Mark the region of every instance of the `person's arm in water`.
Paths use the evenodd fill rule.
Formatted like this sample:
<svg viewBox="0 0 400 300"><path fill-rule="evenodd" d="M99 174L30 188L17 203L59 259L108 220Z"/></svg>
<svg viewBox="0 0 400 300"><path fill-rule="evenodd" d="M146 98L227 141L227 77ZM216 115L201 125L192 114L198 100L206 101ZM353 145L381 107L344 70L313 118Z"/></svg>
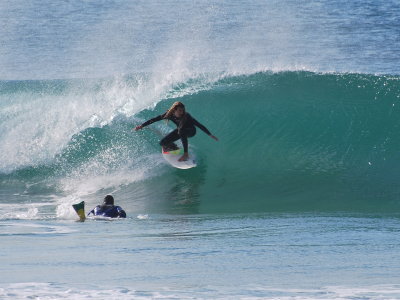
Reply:
<svg viewBox="0 0 400 300"><path fill-rule="evenodd" d="M163 114L162 114L145 122L142 124L135 127L136 132L137 131L151 124L161 120L164 118L165 113Z"/></svg>

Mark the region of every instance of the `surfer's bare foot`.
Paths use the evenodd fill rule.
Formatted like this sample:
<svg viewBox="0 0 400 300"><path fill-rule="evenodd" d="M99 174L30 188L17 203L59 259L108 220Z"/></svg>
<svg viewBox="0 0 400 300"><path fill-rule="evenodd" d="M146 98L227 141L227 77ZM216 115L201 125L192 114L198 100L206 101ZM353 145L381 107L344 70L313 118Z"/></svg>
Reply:
<svg viewBox="0 0 400 300"><path fill-rule="evenodd" d="M179 161L187 161L189 157L188 153L184 153L182 157L177 160Z"/></svg>

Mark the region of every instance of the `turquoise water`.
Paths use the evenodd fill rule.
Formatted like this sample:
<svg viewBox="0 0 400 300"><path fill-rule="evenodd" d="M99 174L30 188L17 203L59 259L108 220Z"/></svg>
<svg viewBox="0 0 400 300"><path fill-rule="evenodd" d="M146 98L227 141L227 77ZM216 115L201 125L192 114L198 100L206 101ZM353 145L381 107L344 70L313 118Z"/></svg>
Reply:
<svg viewBox="0 0 400 300"><path fill-rule="evenodd" d="M8 103L2 114L3 141L2 153L11 153L3 158L2 165L4 172L1 176L4 188L12 190L7 197L10 203L20 202L25 196L54 199L60 218L70 214L60 208L82 199L93 205L108 192L114 192L131 212L152 213L204 213L344 211L359 212L393 212L399 209L399 191L397 185L397 173L400 166L398 131L400 124L399 96L400 92L399 77L395 75L325 74L306 72L266 72L249 75L229 76L205 84L206 78L200 78L172 88L169 97L162 98L155 106L131 115L122 112L135 101L122 98L123 105L116 108L106 94L110 88L118 90L112 80L97 80L91 83L64 80L3 82L3 103ZM185 172L171 169L159 155L158 132L168 133L172 127L164 122L159 122L140 132L133 132L131 128L164 111L176 100L183 101L191 112L221 140L217 143L199 130L191 145L199 160L199 167ZM137 79L127 77L120 79L119 84L131 89L137 88ZM53 113L44 117L40 100ZM15 100L28 94L31 100L15 104ZM115 115L109 122L102 115L108 110ZM196 92L187 94L186 89L206 85ZM88 102L79 106L80 96ZM10 115L10 109L15 109L14 116Z"/></svg>
<svg viewBox="0 0 400 300"><path fill-rule="evenodd" d="M400 198L398 183L400 110L400 73L398 45L400 7L396 1L341 2L315 1L196 2L192 3L148 1L75 1L62 3L13 1L0 4L0 274L0 299L44 298L49 299L125 298L129 299L180 298L355 299L400 299L398 243ZM198 167L188 170L173 169L161 158L158 133L167 134L174 126L161 121L137 133L131 130L138 124L167 110L174 101L184 101L189 112L220 139L216 142L200 131L191 139L189 152L197 155ZM74 222L78 218L70 205L85 200L88 209L100 203L106 194L112 194L128 215L127 220Z"/></svg>

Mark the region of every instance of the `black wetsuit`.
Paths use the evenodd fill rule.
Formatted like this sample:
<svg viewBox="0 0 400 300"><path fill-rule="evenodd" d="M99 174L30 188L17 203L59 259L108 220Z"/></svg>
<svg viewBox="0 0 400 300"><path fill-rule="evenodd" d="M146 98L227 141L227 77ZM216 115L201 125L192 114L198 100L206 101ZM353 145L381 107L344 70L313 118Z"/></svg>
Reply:
<svg viewBox="0 0 400 300"><path fill-rule="evenodd" d="M160 146L167 147L179 139L181 139L184 148L184 152L187 153L188 151L188 138L193 137L196 133L196 126L206 133L206 134L211 135L210 131L206 127L200 123L195 119L188 113L182 118L178 118L173 115L167 118L176 124L178 128L173 131L166 136L160 141ZM144 127L158 121L163 120L166 113L163 114L158 116L154 118L149 120L142 124L142 127Z"/></svg>

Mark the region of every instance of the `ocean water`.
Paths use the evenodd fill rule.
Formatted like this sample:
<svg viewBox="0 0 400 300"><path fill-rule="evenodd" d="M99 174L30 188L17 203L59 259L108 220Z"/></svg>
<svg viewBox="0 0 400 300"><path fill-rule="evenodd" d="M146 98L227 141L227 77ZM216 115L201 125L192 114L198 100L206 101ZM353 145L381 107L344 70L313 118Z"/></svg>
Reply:
<svg viewBox="0 0 400 300"><path fill-rule="evenodd" d="M400 237L399 141L400 117L400 3L393 1L118 1L2 1L0 5L0 299L7 299L344 299L400 299ZM137 125L167 110L174 101L183 101L189 112L220 139L216 142L200 131L191 139L189 153L197 153L198 167L188 170L173 169L161 158L158 140L173 128L171 124L158 122L139 132L131 130ZM100 203L106 194L112 194L129 216L124 220L104 221L89 219L81 224L71 205L84 200L88 210Z"/></svg>

